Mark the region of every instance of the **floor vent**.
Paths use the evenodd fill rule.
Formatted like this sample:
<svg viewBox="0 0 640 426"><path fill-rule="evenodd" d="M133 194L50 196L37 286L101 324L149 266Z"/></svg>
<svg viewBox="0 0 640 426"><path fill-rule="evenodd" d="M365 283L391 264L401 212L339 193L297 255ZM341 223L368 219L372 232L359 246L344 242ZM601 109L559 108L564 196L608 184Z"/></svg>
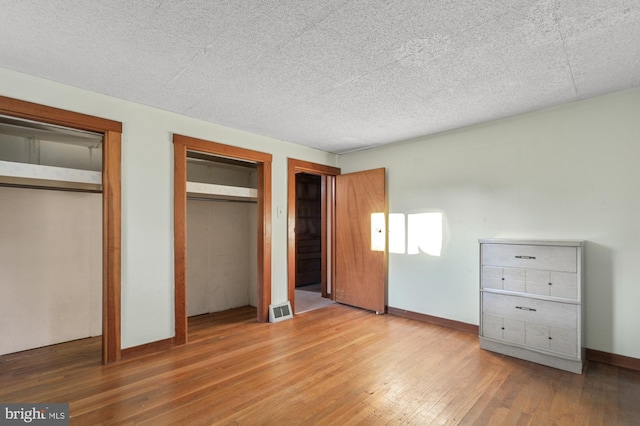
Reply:
<svg viewBox="0 0 640 426"><path fill-rule="evenodd" d="M273 323L289 319L293 317L290 302L288 301L281 304L275 305L269 305L269 321Z"/></svg>

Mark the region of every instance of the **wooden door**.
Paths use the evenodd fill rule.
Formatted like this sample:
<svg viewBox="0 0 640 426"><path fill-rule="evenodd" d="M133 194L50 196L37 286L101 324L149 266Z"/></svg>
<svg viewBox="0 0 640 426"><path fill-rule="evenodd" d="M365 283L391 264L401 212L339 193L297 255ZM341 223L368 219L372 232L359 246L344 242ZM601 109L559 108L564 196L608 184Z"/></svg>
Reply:
<svg viewBox="0 0 640 426"><path fill-rule="evenodd" d="M374 311L378 313L384 313L386 300L386 209L385 168L370 170L336 176L335 221L335 287L336 301L342 303ZM377 238L381 239L382 243L373 241Z"/></svg>
<svg viewBox="0 0 640 426"><path fill-rule="evenodd" d="M296 276L295 286L298 287L313 284L320 284L322 280L322 245L321 176L299 173L296 177L296 231L295 235L296 251L296 266L295 270Z"/></svg>

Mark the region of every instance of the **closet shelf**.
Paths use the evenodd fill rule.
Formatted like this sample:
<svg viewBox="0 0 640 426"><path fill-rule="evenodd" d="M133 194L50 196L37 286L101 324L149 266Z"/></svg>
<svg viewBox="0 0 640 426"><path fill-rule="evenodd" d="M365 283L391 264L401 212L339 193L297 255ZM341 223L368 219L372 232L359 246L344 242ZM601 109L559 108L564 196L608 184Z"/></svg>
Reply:
<svg viewBox="0 0 640 426"><path fill-rule="evenodd" d="M257 189L253 188L240 187L223 185L194 182L187 182L187 195L205 198L220 199L235 199L250 200L254 201L257 200Z"/></svg>
<svg viewBox="0 0 640 426"><path fill-rule="evenodd" d="M31 186L29 185L60 187L71 187L78 186L79 189L100 189L102 182L102 172L49 166L16 162L4 161L0 160L0 183Z"/></svg>

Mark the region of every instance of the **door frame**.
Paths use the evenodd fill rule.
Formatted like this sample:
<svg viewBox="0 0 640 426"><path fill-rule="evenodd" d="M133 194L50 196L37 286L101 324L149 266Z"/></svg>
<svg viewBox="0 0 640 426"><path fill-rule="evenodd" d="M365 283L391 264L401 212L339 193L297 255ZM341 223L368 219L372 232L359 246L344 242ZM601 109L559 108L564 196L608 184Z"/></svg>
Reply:
<svg viewBox="0 0 640 426"><path fill-rule="evenodd" d="M295 312L295 282L296 278L295 274L296 260L295 238L296 216L296 174L304 172L315 175L319 175L323 178L322 205L322 274L323 288L326 288L327 273L333 273L327 271L327 237L326 232L328 219L333 222L333 218L328 218L326 213L328 205L333 205L326 200L330 199L333 200L333 184L328 185L327 181L342 173L340 168L320 164L291 158L288 158L288 210L287 214L288 220L288 253L287 257L288 261L288 297L293 312ZM335 239L332 235L331 240L333 244Z"/></svg>
<svg viewBox="0 0 640 426"><path fill-rule="evenodd" d="M0 114L24 119L104 134L102 162L102 221L103 225L102 250L103 277L102 282L102 364L117 362L121 356L121 153L122 123L120 122L29 102L0 96Z"/></svg>
<svg viewBox="0 0 640 426"><path fill-rule="evenodd" d="M257 318L259 322L267 322L271 300L271 251L272 189L271 178L272 155L265 153L181 135L173 134L174 150L174 266L175 280L174 285L175 345L187 343L187 330L188 326L186 306L186 272L187 268L186 255L186 208L187 194L186 185L187 179L186 168L187 150L191 150L217 156L252 162L257 164L258 220L258 263L257 267L258 279L258 295Z"/></svg>

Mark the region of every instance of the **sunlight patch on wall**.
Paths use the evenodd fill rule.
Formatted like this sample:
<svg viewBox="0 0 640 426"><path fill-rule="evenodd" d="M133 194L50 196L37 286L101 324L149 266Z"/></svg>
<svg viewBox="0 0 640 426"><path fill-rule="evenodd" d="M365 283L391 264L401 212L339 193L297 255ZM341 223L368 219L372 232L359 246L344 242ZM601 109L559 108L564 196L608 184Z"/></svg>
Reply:
<svg viewBox="0 0 640 426"><path fill-rule="evenodd" d="M408 214L407 220L408 230L407 254L417 254L421 251L432 256L440 256L442 248L443 220L443 216L441 212L434 212L430 213Z"/></svg>
<svg viewBox="0 0 640 426"><path fill-rule="evenodd" d="M389 215L388 223L389 245L388 249L390 253L401 254L415 254L424 253L434 256L440 256L443 244L443 212L430 212L428 213L407 214L405 220L405 213L393 213ZM386 232L385 213L372 213L371 218L371 251L385 251L385 238Z"/></svg>

